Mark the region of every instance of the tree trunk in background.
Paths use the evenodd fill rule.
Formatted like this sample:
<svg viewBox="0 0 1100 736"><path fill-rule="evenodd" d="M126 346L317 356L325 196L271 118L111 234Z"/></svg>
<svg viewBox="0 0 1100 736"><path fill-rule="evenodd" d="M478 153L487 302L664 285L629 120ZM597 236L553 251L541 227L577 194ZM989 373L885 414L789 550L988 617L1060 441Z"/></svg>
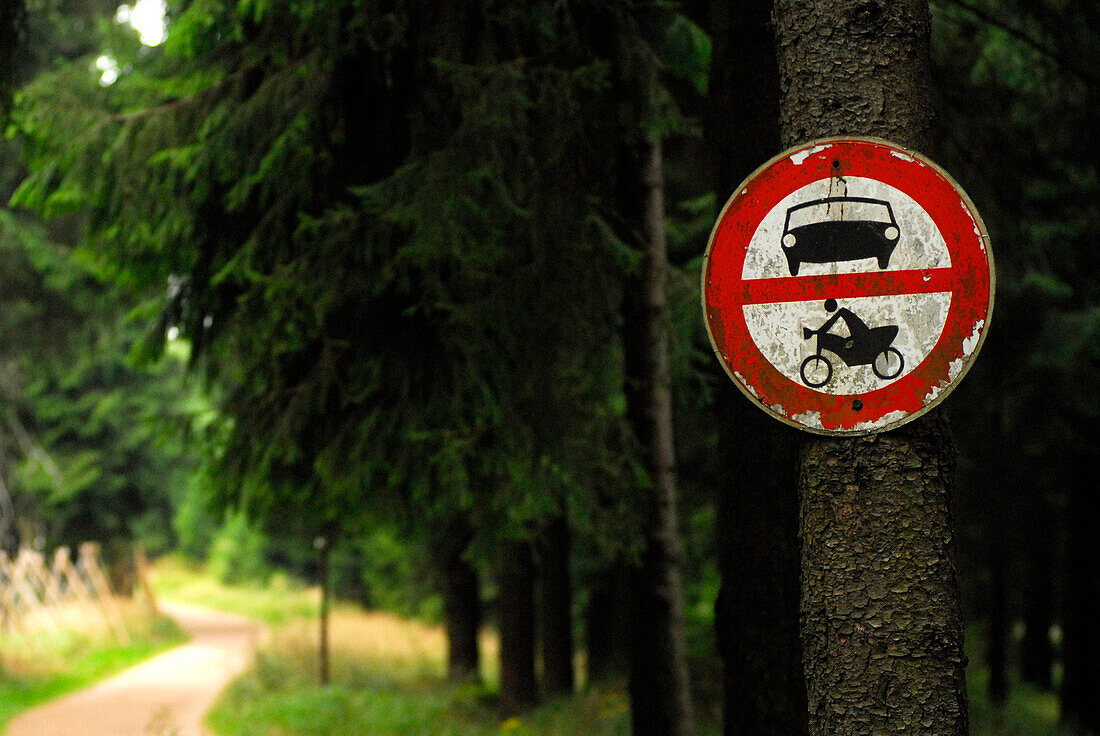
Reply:
<svg viewBox="0 0 1100 736"><path fill-rule="evenodd" d="M1064 673L1061 691L1062 718L1066 723L1074 725L1086 733L1100 733L1100 641L1100 566L1100 547L1096 527L1100 514L1100 494L1096 490L1096 463L1093 457L1071 455L1068 459L1072 468L1069 488L1066 593L1063 651Z"/></svg>
<svg viewBox="0 0 1100 736"><path fill-rule="evenodd" d="M799 582L797 465L798 432L769 418L746 401L716 362L719 446L725 473L716 498L718 563L723 580L714 612L719 653L724 665L724 735L729 736L799 736L806 733L806 699L799 639ZM736 4L720 0L710 3L705 24L713 42L705 134L714 169L712 177L720 204L750 173L779 150L779 84L770 0L748 0Z"/></svg>
<svg viewBox="0 0 1100 736"><path fill-rule="evenodd" d="M990 498L989 511L990 532L989 543L990 586L990 616L988 650L987 654L989 673L988 697L991 703L999 707L1005 706L1008 695L1007 660L1006 651L1008 636L1007 594L1006 587L1006 569L1007 561L1004 557L1003 536L1007 530L1000 504Z"/></svg>
<svg viewBox="0 0 1100 736"><path fill-rule="evenodd" d="M725 423L736 417L745 420L738 433L720 425L721 446L738 450L726 453L727 474L718 503L719 564L723 577L716 608L716 631L720 656L724 663L724 735L729 736L796 736L807 733L806 700L799 637L798 463L797 444L790 435L796 431L772 420L747 402L730 382L729 390L719 395L718 408L729 408ZM748 416L747 411L759 414L759 418Z"/></svg>
<svg viewBox="0 0 1100 736"><path fill-rule="evenodd" d="M448 649L448 661L447 678L453 681L478 680L480 667L479 636L482 619L479 576L471 564L460 555L451 561L444 591L444 603Z"/></svg>
<svg viewBox="0 0 1100 736"><path fill-rule="evenodd" d="M664 221L661 141L649 136L636 166L629 166L619 175L628 177L622 184L638 194L629 200L641 205L638 221L643 255L640 276L628 287L624 302L624 353L626 376L627 413L640 444L651 484L642 499L646 509L645 546L639 566L632 571L632 619L629 682L634 736L687 736L693 732L693 716L688 676L681 579L682 551L678 528L666 309L667 260Z"/></svg>
<svg viewBox="0 0 1100 736"><path fill-rule="evenodd" d="M1025 561L1027 573L1024 607L1025 630L1021 650L1021 672L1023 680L1045 690L1050 690L1054 654L1050 638L1050 630L1054 620L1054 562L1055 528L1050 501L1042 494L1038 494L1029 505L1025 520L1026 527L1025 540L1028 551Z"/></svg>
<svg viewBox="0 0 1100 736"><path fill-rule="evenodd" d="M465 554L472 537L472 531L467 521L451 519L435 530L431 544L434 565L444 605L444 620L448 651L447 678L454 681L478 679L480 668L479 635L483 617L478 573L466 558Z"/></svg>
<svg viewBox="0 0 1100 736"><path fill-rule="evenodd" d="M500 705L502 713L507 716L518 714L538 704L538 691L535 668L535 566L531 545L527 540L509 542L503 545L498 597L498 614L500 634Z"/></svg>
<svg viewBox="0 0 1100 736"><path fill-rule="evenodd" d="M558 516L549 522L541 535L539 547L540 614L539 618L544 690L548 696L567 695L574 691L573 647L572 588L570 566L570 530L565 516Z"/></svg>
<svg viewBox="0 0 1100 736"><path fill-rule="evenodd" d="M11 89L16 84L15 60L24 41L26 8L23 0L0 0L0 122L7 115Z"/></svg>
<svg viewBox="0 0 1100 736"><path fill-rule="evenodd" d="M809 713L809 733L815 736L863 736L880 732L960 736L968 732L963 637L950 510L954 452L943 413L935 410L895 431L859 438L809 438L803 443L800 473L802 568L802 640ZM800 0L776 0L775 12L782 89L781 116L784 142L790 145L832 135L873 135L925 150L931 114L928 52L930 16L927 0L839 0L827 4Z"/></svg>
<svg viewBox="0 0 1100 736"><path fill-rule="evenodd" d="M587 659L587 679L591 684L625 677L629 668L630 632L629 572L622 560L616 560L598 572L590 585L590 598L588 607L586 641Z"/></svg>

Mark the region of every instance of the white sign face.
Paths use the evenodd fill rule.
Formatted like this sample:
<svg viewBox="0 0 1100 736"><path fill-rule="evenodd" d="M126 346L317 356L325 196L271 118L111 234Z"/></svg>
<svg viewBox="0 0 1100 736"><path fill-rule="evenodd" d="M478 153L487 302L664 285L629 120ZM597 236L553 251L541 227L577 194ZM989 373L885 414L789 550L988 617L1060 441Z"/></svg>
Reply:
<svg viewBox="0 0 1100 736"><path fill-rule="evenodd" d="M839 182L830 178L806 185L779 201L762 220L749 243L742 275L747 280L791 277L792 268L801 276L867 273L950 267L951 259L945 242L928 213L911 197L883 182L863 177L847 177ZM809 383L801 377L802 365L817 352L817 340L804 338L804 329L817 330L833 316L822 299L745 305L745 322L758 349L783 375L816 391L833 394L859 394L869 392L901 378L924 360L938 341L950 307L951 291L840 298L834 311L842 314L825 332L851 340L853 327L861 329L857 319L870 329L890 325L905 325L887 346L900 352L901 369L895 376L888 362L880 366L885 379L875 374L873 362L842 368L834 363L831 379L819 386L809 365ZM899 234L887 256L887 268L880 268L879 256L891 247L890 240L870 241L862 257L844 261L800 262L797 241L792 248L777 247L791 231L811 236L815 227L828 239L828 227L841 232L851 223L873 236L879 222Z"/></svg>
<svg viewBox="0 0 1100 736"><path fill-rule="evenodd" d="M992 256L981 221L968 198L944 172L922 157L881 140L832 139L799 146L778 156L747 179L728 202L711 235L703 271L703 297L707 328L717 356L740 389L766 412L801 429L826 434L861 434L889 429L917 417L943 399L977 356L993 304Z"/></svg>

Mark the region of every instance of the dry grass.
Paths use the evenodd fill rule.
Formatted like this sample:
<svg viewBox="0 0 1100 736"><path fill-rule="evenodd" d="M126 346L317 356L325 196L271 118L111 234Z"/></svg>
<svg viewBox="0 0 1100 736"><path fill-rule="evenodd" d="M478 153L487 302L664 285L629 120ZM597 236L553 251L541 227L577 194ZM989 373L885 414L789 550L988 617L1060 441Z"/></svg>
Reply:
<svg viewBox="0 0 1100 736"><path fill-rule="evenodd" d="M629 717L625 692L619 688L589 690L574 697L555 700L527 713L501 721L494 696L498 639L490 632L481 639L482 662L488 664L484 685L448 682L444 679L446 643L444 629L378 612L364 612L340 606L331 618L331 678L329 686L318 685L317 654L319 628L317 620L292 622L273 629L272 638L258 653L255 669L232 686L206 721L220 736L514 736L627 736Z"/></svg>
<svg viewBox="0 0 1100 736"><path fill-rule="evenodd" d="M330 643L334 680L341 680L343 671L354 663L364 663L374 666L383 665L418 675L435 676L442 674L444 665L442 653L445 646L445 637L441 628L403 620L382 612L361 613L351 610L336 610L330 616ZM300 660L306 660L318 650L319 630L317 621L296 621L279 631L272 645L273 650Z"/></svg>
<svg viewBox="0 0 1100 736"><path fill-rule="evenodd" d="M366 612L350 607L340 606L331 613L329 627L331 681L338 683L361 683L378 678L381 672L388 679L408 682L442 678L445 674L446 637L443 627L400 618L391 614L375 611ZM261 661L293 662L307 673L307 678L316 678L320 634L318 620L296 620L276 629L261 655ZM495 663L499 644L495 633L487 632L481 636L482 660L486 663ZM486 664L483 674L487 681L496 681L496 664Z"/></svg>
<svg viewBox="0 0 1100 736"><path fill-rule="evenodd" d="M125 645L132 639L145 639L153 635L155 626L147 606L135 600L120 599L114 604L112 618L118 623L114 627L101 609L75 605L53 616L39 614L36 619L24 621L20 628L5 632L0 637L0 671L11 677L46 678L70 670L74 654ZM117 632L119 626L125 631L124 636Z"/></svg>

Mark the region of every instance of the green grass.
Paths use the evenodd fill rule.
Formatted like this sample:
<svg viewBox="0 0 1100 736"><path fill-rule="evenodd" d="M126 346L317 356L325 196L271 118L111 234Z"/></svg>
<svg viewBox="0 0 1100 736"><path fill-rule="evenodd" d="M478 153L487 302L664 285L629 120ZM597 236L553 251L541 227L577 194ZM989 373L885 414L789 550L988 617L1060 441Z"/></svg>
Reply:
<svg viewBox="0 0 1100 736"><path fill-rule="evenodd" d="M144 620L130 617L127 621L131 639L128 643L121 643L112 635L105 633L67 631L42 633L31 636L9 637L0 642L0 731L20 712L54 698L74 691L119 672L183 641L185 637L169 619Z"/></svg>
<svg viewBox="0 0 1100 736"><path fill-rule="evenodd" d="M266 585L235 589L216 583L198 567L171 559L157 564L158 587L164 595L258 618L273 626L273 640L259 653L255 668L229 687L207 720L218 736L563 736L626 736L630 733L628 700L622 687L598 688L576 696L553 701L514 719L501 720L495 705L495 639L487 636L482 643L485 686L457 685L444 681L444 638L441 629L379 613L365 613L347 605L336 607L332 628L332 685L317 686L316 637L317 592L277 577ZM972 628L967 635L971 736L1073 736L1059 725L1057 696L1025 686L1015 686L1004 709L993 708L986 697L988 676L980 655L983 649L981 631ZM718 731L714 718L707 718L701 734Z"/></svg>
<svg viewBox="0 0 1100 736"><path fill-rule="evenodd" d="M294 619L315 616L319 605L319 591L304 586L281 573L274 573L267 582L248 585L227 586L217 581L200 566L177 557L168 557L157 561L151 573L152 583L160 596L183 602L198 604L226 612L242 615L270 625L279 625Z"/></svg>
<svg viewBox="0 0 1100 736"><path fill-rule="evenodd" d="M233 685L206 721L219 736L481 736L500 735L525 736L535 734L550 736L626 736L630 733L626 696L619 690L593 690L581 696L549 703L524 715L501 721L490 696L478 687L456 685L437 680L416 682L376 680L369 688L343 683L328 686L300 685L288 689L272 687L254 672Z"/></svg>
<svg viewBox="0 0 1100 736"><path fill-rule="evenodd" d="M316 621L296 620L273 629L271 641L258 653L255 668L230 687L206 720L218 736L509 736L628 736L629 712L623 688L596 689L580 696L553 701L520 717L501 720L492 686L449 683L443 679L445 639L442 628L375 612L366 612L344 605L332 614L332 684L322 687L317 684ZM488 634L482 640L483 662L495 661L496 638ZM496 678L488 666L482 678L491 684Z"/></svg>
<svg viewBox="0 0 1100 736"><path fill-rule="evenodd" d="M967 684L970 706L971 736L1075 736L1075 732L1060 725L1059 720L1060 714L1058 698L1054 692L1045 692L1027 684L1018 682L1013 676L1008 699L1003 708L997 708L988 701L989 672L985 665L983 655L986 649L986 636L982 629L975 626L966 631L966 649L970 664L967 669Z"/></svg>
<svg viewBox="0 0 1100 736"><path fill-rule="evenodd" d="M992 707L983 694L972 694L971 707L971 736L1072 736L1073 732L1059 725L1059 709L1057 695L1043 692L1028 686L1018 686L1013 689L1003 710Z"/></svg>

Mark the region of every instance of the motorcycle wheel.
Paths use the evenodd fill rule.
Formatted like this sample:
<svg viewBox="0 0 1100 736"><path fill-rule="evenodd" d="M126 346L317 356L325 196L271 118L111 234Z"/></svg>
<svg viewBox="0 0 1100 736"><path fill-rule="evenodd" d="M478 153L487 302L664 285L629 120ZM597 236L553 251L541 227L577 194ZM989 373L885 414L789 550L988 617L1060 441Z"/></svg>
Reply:
<svg viewBox="0 0 1100 736"><path fill-rule="evenodd" d="M824 385L831 379L833 368L831 362L827 359L820 355L816 354L810 356L803 361L800 368L800 374L805 384L813 389Z"/></svg>
<svg viewBox="0 0 1100 736"><path fill-rule="evenodd" d="M902 371L904 367L904 359L901 353L895 348L889 347L877 356L872 364L872 369L875 375L881 379L886 380L896 378ZM894 360L896 357L896 365Z"/></svg>

